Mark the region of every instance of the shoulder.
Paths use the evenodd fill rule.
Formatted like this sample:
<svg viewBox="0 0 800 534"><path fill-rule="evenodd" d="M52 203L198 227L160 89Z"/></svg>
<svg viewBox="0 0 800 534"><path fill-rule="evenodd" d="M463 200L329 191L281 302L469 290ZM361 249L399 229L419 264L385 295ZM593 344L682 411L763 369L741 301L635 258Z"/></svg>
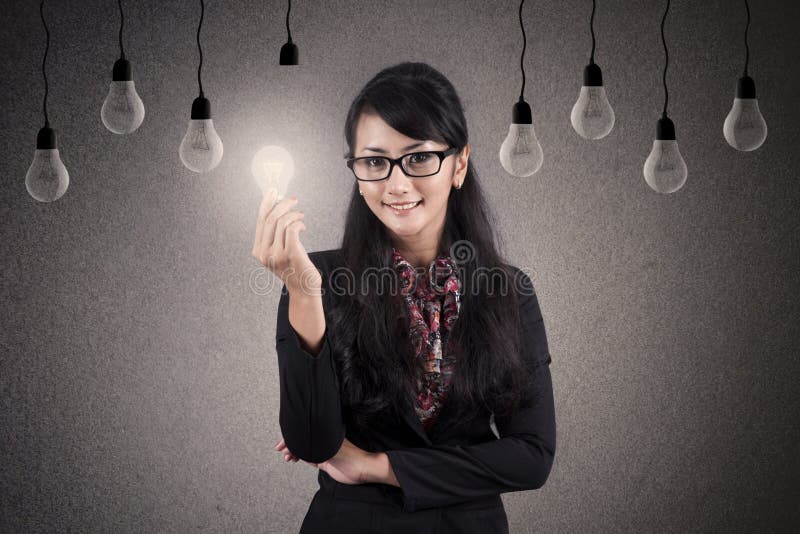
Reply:
<svg viewBox="0 0 800 534"><path fill-rule="evenodd" d="M506 273L503 279L503 284L499 289L502 296L511 294L517 298L523 300L535 296L535 290L530 276L525 271L514 265L510 264L502 264L500 269Z"/></svg>

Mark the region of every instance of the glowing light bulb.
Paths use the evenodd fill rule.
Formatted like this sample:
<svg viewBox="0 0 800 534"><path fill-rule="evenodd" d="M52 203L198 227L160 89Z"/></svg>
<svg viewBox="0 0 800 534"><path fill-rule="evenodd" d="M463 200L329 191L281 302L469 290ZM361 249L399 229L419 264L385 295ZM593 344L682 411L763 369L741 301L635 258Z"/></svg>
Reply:
<svg viewBox="0 0 800 534"><path fill-rule="evenodd" d="M677 191L685 184L687 177L687 166L679 150L678 144L675 138L674 123L665 115L658 121L656 138L653 143L651 151L644 164L643 170L645 181L653 190L663 193L671 193Z"/></svg>
<svg viewBox="0 0 800 534"><path fill-rule="evenodd" d="M251 165L251 171L257 183L261 189L264 196L272 188L276 189L278 194L277 200L282 199L286 193L290 182L293 176L295 167L291 154L285 149L279 146L274 145L270 145L260 149L254 156Z"/></svg>
<svg viewBox="0 0 800 534"><path fill-rule="evenodd" d="M131 77L130 63L124 59L120 59L115 62L110 87L101 109L101 118L105 127L112 132L118 134L125 134L134 132L142 124L145 114L144 105L135 88L134 82Z"/></svg>
<svg viewBox="0 0 800 534"><path fill-rule="evenodd" d="M211 170L219 164L223 156L223 144L215 129L211 117L210 102L201 95L193 101L191 117L187 131L180 145L179 153L182 163L190 170L200 173Z"/></svg>
<svg viewBox="0 0 800 534"><path fill-rule="evenodd" d="M519 177L529 176L537 172L543 163L543 152L540 144L536 136L532 121L530 106L520 97L519 101L513 105L512 122L509 127L509 131L501 146L499 153L500 163L509 174Z"/></svg>
<svg viewBox="0 0 800 534"><path fill-rule="evenodd" d="M736 93L731 110L726 117L723 127L723 134L728 144L735 149L742 151L751 151L760 147L766 139L767 133L767 125L759 109L758 101L755 95L755 88L753 79L747 75L738 80Z"/></svg>
<svg viewBox="0 0 800 534"><path fill-rule="evenodd" d="M613 128L615 121L615 114L607 98L602 79L602 71L598 65L591 63L584 68L583 83L579 96L571 111L571 123L575 131L582 137L588 139L599 139L605 137Z"/></svg>
<svg viewBox="0 0 800 534"><path fill-rule="evenodd" d="M66 191L69 185L69 174L60 157L57 147L55 130L46 126L39 130L37 137L37 144L33 161L26 174L25 182L28 193L36 200L42 202L51 202L60 198Z"/></svg>

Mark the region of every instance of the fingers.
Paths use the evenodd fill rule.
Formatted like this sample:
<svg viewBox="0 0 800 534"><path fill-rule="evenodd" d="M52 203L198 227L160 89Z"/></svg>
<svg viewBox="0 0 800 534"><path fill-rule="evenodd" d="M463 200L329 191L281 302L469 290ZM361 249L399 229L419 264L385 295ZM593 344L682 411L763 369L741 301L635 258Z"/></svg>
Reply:
<svg viewBox="0 0 800 534"><path fill-rule="evenodd" d="M293 217L287 224L285 228L285 249L284 249L286 256L292 258L292 257L297 258L301 251L302 246L298 234L306 229L304 222L303 221L304 215L301 211L298 217Z"/></svg>
<svg viewBox="0 0 800 534"><path fill-rule="evenodd" d="M253 247L253 255L257 256L263 237L266 217L274 205L274 201L277 194L277 190L271 189L267 194L263 196L259 209L256 224L256 232Z"/></svg>
<svg viewBox="0 0 800 534"><path fill-rule="evenodd" d="M299 458L292 454L287 447L283 438L274 446L276 450L280 451L285 449L286 453L284 455L284 460L287 461L292 460L290 461L297 462Z"/></svg>
<svg viewBox="0 0 800 534"><path fill-rule="evenodd" d="M273 245L277 235L279 235L276 227L276 223L283 215L287 213L290 209L297 201L296 197L285 198L276 204L274 202L277 193L272 189L268 194L263 197L259 210L256 227L256 234L253 247L253 255L262 262L266 261L267 267L270 267L267 255L269 250ZM281 249L284 247L281 242ZM282 234L280 238L282 241Z"/></svg>
<svg viewBox="0 0 800 534"><path fill-rule="evenodd" d="M289 197L282 200L271 209L266 215L264 233L262 237L261 246L262 251L271 248L278 240L279 236L276 222L293 207L297 202L296 197Z"/></svg>
<svg viewBox="0 0 800 534"><path fill-rule="evenodd" d="M303 212L294 211L283 214L279 219L275 233L275 239L273 243L273 249L277 255L291 256L290 251L296 248L298 231L296 221L300 221L304 216Z"/></svg>

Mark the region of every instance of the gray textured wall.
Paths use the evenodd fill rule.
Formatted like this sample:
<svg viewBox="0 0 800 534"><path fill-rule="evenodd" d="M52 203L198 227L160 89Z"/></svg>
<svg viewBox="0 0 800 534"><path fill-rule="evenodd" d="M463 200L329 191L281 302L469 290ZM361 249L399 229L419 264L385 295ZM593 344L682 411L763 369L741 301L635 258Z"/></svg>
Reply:
<svg viewBox="0 0 800 534"><path fill-rule="evenodd" d="M799 502L798 303L800 244L798 233L798 3L752 1L751 68L770 136L756 152L740 154L725 144L721 131L743 63L744 6L739 1L673 2L668 21L670 108L690 177L678 194L662 195L649 190L641 174L663 103L660 22L664 2L600 1L596 17L597 53L618 123L608 138L585 142L571 130L569 115L591 47L588 0L531 1L524 7L528 34L526 93L546 158L540 172L526 179L505 175L497 157L520 86L518 3L474 1L294 2L292 29L301 54L300 68L278 68L277 53L285 39L284 2L208 2L202 37L205 57L203 80L225 148L223 163L210 174L196 175L182 167L177 152L196 90L196 2L127 1L126 50L147 114L140 130L128 137L105 131L99 115L117 53L114 1L50 2L49 112L72 183L56 204L38 204L23 186L41 119L43 34L36 1L4 2L0 32L2 261L0 523L3 531L295 532L316 488L316 470L303 462L286 464L272 447L278 439L278 382L274 338L277 287L252 289L258 263L249 255L260 194L248 170L253 153L264 144L279 143L293 152L297 167L293 188L306 215L303 239L308 251L338 247L352 177L342 163L344 113L358 89L382 67L404 60L424 60L443 71L460 91L470 126L472 155L499 219L508 258L533 275L551 342L559 440L553 473L541 491L504 494L512 532L777 532L800 528Z"/></svg>

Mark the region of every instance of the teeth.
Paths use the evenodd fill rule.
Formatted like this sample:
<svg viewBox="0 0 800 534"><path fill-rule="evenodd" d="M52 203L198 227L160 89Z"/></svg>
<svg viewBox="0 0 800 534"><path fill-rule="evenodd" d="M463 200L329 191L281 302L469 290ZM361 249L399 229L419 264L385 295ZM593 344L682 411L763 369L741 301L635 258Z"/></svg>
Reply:
<svg viewBox="0 0 800 534"><path fill-rule="evenodd" d="M394 209L404 210L409 209L416 206L419 202L420 201L412 203L399 205L392 205L391 207L396 208Z"/></svg>

